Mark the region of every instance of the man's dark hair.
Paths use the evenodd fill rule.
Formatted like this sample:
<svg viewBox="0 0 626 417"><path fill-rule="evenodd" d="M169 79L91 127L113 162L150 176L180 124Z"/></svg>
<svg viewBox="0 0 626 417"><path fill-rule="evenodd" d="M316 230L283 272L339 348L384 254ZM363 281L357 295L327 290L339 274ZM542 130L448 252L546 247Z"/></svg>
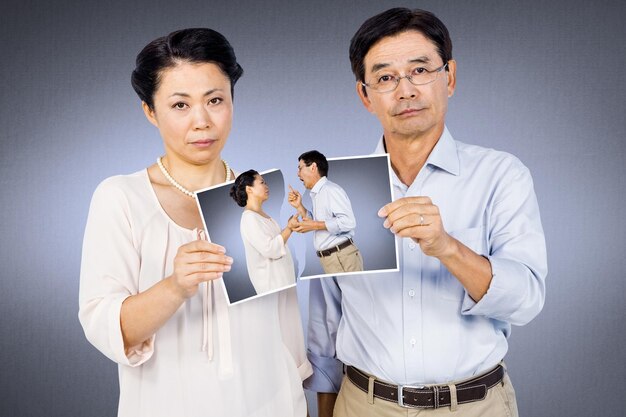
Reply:
<svg viewBox="0 0 626 417"><path fill-rule="evenodd" d="M404 32L413 30L419 32L434 43L444 64L452 59L452 43L447 27L433 13L418 9L413 10L406 8L393 8L372 17L365 21L352 38L350 45L349 54L352 69L357 81L365 82L365 74L364 59L370 49L383 38L397 35Z"/></svg>
<svg viewBox="0 0 626 417"><path fill-rule="evenodd" d="M310 166L312 163L316 163L320 176L327 176L328 170L328 162L326 158L323 154L316 150L312 150L302 154L298 157L298 161L302 160L306 166Z"/></svg>
<svg viewBox="0 0 626 417"><path fill-rule="evenodd" d="M242 67L238 64L232 47L223 35L211 29L205 28L191 28L173 32L166 36L158 38L146 45L136 58L136 66L131 75L131 84L141 100L154 110L154 104L153 99L160 82L160 78L164 70L171 68L182 62L199 63L212 63L218 66L221 70L230 80L231 95L234 95L234 85L243 73Z"/></svg>
<svg viewBox="0 0 626 417"><path fill-rule="evenodd" d="M248 198L246 191L247 186L253 187L254 181L259 174L256 170L251 169L240 174L236 179L233 185L230 189L230 195L240 207L246 207Z"/></svg>

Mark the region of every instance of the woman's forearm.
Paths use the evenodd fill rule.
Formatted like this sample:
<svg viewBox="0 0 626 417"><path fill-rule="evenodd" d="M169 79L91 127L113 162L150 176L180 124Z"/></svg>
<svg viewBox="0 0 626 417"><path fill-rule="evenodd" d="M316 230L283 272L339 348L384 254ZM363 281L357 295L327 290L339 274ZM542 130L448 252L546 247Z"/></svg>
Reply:
<svg viewBox="0 0 626 417"><path fill-rule="evenodd" d="M124 343L124 347L127 348L138 345L152 337L178 309L185 300L184 295L177 293L176 288L172 283L171 277L162 280L144 292L129 297L122 303L120 321Z"/></svg>
<svg viewBox="0 0 626 417"><path fill-rule="evenodd" d="M281 231L281 235L285 244L287 243L287 241L291 235L292 234L292 230L288 227L286 227Z"/></svg>

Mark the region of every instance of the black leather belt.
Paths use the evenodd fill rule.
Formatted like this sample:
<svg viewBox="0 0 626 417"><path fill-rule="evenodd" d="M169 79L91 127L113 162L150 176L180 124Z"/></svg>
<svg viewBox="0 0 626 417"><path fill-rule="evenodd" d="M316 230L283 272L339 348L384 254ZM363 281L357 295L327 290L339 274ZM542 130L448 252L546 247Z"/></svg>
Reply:
<svg viewBox="0 0 626 417"><path fill-rule="evenodd" d="M374 397L397 403L401 406L415 408L436 408L450 406L452 402L449 385L422 386L394 385L374 380ZM485 398L487 390L501 382L504 376L505 371L501 364L492 370L478 377L456 384L457 403L462 404L481 400ZM354 384L364 392L368 393L369 376L356 368L347 366L347 376Z"/></svg>
<svg viewBox="0 0 626 417"><path fill-rule="evenodd" d="M353 244L353 240L349 238L348 240L341 243L340 244L328 249L319 251L316 252L318 257L322 257L329 256L333 253L345 248Z"/></svg>

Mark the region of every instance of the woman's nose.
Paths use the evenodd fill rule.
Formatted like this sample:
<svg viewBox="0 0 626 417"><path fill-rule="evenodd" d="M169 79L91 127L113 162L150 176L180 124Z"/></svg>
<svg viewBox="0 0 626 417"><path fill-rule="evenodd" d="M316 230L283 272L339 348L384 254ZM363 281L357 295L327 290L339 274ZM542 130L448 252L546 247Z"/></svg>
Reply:
<svg viewBox="0 0 626 417"><path fill-rule="evenodd" d="M205 129L211 127L211 121L209 113L205 108L202 107L197 109L194 113L194 129Z"/></svg>

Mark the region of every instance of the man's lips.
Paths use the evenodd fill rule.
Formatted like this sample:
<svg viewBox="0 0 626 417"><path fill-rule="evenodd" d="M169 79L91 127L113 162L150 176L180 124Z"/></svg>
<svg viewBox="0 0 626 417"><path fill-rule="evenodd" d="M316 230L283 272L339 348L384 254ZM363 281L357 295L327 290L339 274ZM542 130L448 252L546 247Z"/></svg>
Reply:
<svg viewBox="0 0 626 417"><path fill-rule="evenodd" d="M397 116L402 116L413 115L424 109L412 108L407 108L395 114Z"/></svg>

